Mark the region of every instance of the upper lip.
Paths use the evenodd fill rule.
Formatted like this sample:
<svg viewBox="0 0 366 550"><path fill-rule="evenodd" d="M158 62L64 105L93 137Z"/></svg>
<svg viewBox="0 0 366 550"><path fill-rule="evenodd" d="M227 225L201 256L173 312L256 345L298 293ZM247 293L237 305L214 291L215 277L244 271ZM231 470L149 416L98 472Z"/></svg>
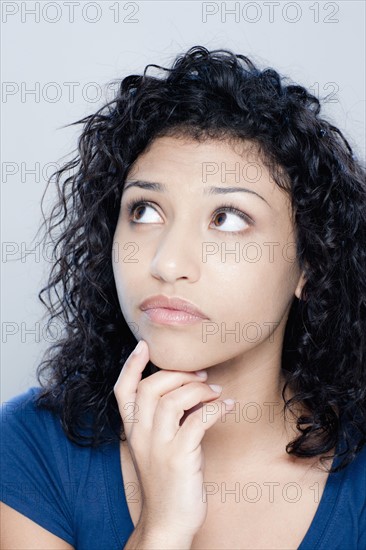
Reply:
<svg viewBox="0 0 366 550"><path fill-rule="evenodd" d="M140 308L141 310L145 310L157 308L165 308L174 310L183 311L188 313L202 318L207 319L208 317L193 304L183 299L176 297L169 297L162 295L156 295L148 298L141 303Z"/></svg>

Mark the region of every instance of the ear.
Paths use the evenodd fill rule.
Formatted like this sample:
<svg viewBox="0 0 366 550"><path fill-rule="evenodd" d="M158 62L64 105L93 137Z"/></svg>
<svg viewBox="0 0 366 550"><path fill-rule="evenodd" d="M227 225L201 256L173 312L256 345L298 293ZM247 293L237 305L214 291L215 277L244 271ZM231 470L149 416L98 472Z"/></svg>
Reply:
<svg viewBox="0 0 366 550"><path fill-rule="evenodd" d="M306 296L301 298L302 289L306 282L306 280L304 272L302 272L297 286L295 292L296 297L300 300L301 299L302 299L306 300Z"/></svg>

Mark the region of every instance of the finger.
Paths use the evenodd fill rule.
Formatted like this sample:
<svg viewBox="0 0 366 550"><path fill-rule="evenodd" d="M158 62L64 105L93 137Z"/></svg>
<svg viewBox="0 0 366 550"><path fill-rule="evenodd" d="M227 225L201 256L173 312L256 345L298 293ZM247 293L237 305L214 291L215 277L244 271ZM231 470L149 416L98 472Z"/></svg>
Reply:
<svg viewBox="0 0 366 550"><path fill-rule="evenodd" d="M207 376L206 371L203 378L194 372L172 371L162 370L146 378L138 384L137 393L135 397L135 407L139 425L138 427L142 437L147 437L151 432L153 428L154 418L159 401L166 394L194 381L200 381L201 384Z"/></svg>
<svg viewBox="0 0 366 550"><path fill-rule="evenodd" d="M151 432L153 419L157 403L161 395L186 383L193 380L204 380L207 376L207 371L201 371L199 376L194 372L170 371L160 371L142 380L142 373L149 359L149 351L147 343L143 340L140 340L140 353L137 353L139 344L125 362L114 388L120 414L124 424L126 435L128 435L130 430L127 425L134 426L139 422L139 431L145 434Z"/></svg>
<svg viewBox="0 0 366 550"><path fill-rule="evenodd" d="M186 419L178 431L175 438L179 447L182 452L193 452L201 443L206 431L218 421L221 421L224 417L226 413L234 409L236 402L226 403L222 400L209 403L204 403L201 408L190 414Z"/></svg>
<svg viewBox="0 0 366 550"><path fill-rule="evenodd" d="M128 425L128 420L131 420L131 407L135 406L136 397L138 385L141 379L143 371L149 359L149 354L148 347L145 341L141 340L127 359L121 370L120 374L114 386L114 391L123 423Z"/></svg>
<svg viewBox="0 0 366 550"><path fill-rule="evenodd" d="M221 393L222 389L220 386L211 386L202 382L192 382L166 394L159 399L153 421L153 429L157 443L162 444L172 441L180 428L180 421L185 412L203 402L209 400L217 399Z"/></svg>

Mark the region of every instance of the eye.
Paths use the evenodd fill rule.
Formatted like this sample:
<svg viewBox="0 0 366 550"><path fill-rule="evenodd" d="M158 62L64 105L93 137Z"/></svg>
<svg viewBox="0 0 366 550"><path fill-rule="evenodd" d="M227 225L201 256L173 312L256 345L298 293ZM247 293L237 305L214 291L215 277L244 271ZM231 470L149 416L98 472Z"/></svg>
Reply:
<svg viewBox="0 0 366 550"><path fill-rule="evenodd" d="M214 214L214 218L219 219L220 216L224 223L227 223L227 228L223 230L219 229L223 226L215 224L215 228L224 233L229 233L232 235L240 234L249 226L253 225L253 220L246 214L232 205L230 204L224 204ZM132 200L125 206L128 213L129 223L134 224L157 223L151 218L141 222L141 219L146 211L146 209L151 209L156 215L157 213L155 207L141 197L141 198ZM136 221L135 214L139 217Z"/></svg>
<svg viewBox="0 0 366 550"><path fill-rule="evenodd" d="M220 209L215 212L214 217L219 218L221 215L221 218L224 217L224 223L229 218L228 228L223 231L228 232L234 235L242 233L247 227L253 224L253 222L250 217L240 210L229 204L226 205L223 205ZM241 219L239 224L235 220L235 218ZM239 229L237 229L238 225L239 225ZM229 221L231 217L231 222ZM232 230L229 229L232 228Z"/></svg>
<svg viewBox="0 0 366 550"><path fill-rule="evenodd" d="M142 223L138 220L137 222L134 218L133 220L135 212L143 211L147 209L145 208L149 208L152 210L156 213L156 212L155 208L151 206L148 202L141 199L136 199L138 200L133 200L127 204L126 208L128 213L130 223L138 224ZM146 222L141 222L144 223L154 223L153 221L149 220ZM141 218L141 213L140 216Z"/></svg>

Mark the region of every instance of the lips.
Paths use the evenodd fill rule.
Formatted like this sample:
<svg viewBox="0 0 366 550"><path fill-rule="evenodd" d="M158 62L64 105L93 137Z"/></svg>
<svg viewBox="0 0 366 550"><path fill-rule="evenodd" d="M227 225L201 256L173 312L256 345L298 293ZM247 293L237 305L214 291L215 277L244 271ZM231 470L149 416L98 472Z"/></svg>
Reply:
<svg viewBox="0 0 366 550"><path fill-rule="evenodd" d="M147 310L152 309L162 308L170 310L182 311L203 319L208 319L208 317L193 304L185 300L175 297L167 297L163 295L155 295L157 296L152 296L145 300L141 303L140 308L143 312Z"/></svg>

